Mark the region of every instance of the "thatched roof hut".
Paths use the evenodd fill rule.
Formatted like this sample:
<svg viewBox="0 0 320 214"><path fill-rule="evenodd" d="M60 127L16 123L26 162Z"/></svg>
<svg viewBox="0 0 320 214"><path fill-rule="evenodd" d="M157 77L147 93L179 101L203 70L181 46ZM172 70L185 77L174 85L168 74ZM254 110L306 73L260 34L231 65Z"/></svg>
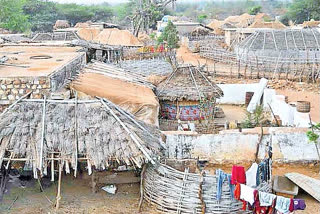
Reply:
<svg viewBox="0 0 320 214"><path fill-rule="evenodd" d="M104 169L109 168L112 163L116 162L139 167L146 162L154 163L154 159L161 155L162 147L160 132L152 126L137 120L131 115L109 101L100 99L87 101L75 100L23 100L10 107L7 111L0 115L0 167L4 161L16 160L25 162L32 167L37 177L36 169L40 170L41 174L46 174L49 163L53 160L62 161L65 166L65 170L68 171L70 165L76 171L78 161L87 161L89 173L92 165L97 169Z"/></svg>
<svg viewBox="0 0 320 214"><path fill-rule="evenodd" d="M205 76L205 74L200 70L202 69L195 66L188 65L184 65L176 68L167 79L158 85L157 90L157 95L160 100L164 100L173 101L177 100L180 101L184 100L191 101L198 101L204 98L208 99L215 98L219 98L223 96L223 91L215 84Z"/></svg>
<svg viewBox="0 0 320 214"><path fill-rule="evenodd" d="M157 94L160 101L160 130L167 131L177 130L181 121L192 121L195 125L195 129L197 132L210 133L214 130L214 119L216 99L223 96L223 92L219 87L209 80L201 70L201 68L189 65L184 65L176 68L174 72L163 82L158 85L157 90ZM203 123L200 121L206 121Z"/></svg>

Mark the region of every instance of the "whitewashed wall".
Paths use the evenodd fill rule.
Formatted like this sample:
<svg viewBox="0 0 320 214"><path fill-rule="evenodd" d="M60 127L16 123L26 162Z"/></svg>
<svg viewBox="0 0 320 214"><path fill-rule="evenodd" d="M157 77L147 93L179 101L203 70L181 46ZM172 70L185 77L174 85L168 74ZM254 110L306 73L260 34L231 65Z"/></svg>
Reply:
<svg viewBox="0 0 320 214"><path fill-rule="evenodd" d="M259 84L257 83L253 84L217 84L223 91L224 92L224 96L221 99L217 100L218 103L223 104L236 104L240 105L241 104L245 104L245 98L246 92L255 92L257 89Z"/></svg>
<svg viewBox="0 0 320 214"><path fill-rule="evenodd" d="M234 132L232 133L213 134L203 135L192 135L170 134L166 134L167 138L166 142L167 148L167 157L172 158L195 158L206 159L212 162L227 162L250 161L254 160L257 144L259 140L259 133L246 133ZM266 151L266 145L268 142L272 144L274 154L272 158L276 161L292 162L297 161L308 161L319 160L313 143L309 143L305 133L306 133L307 129L290 128L268 128L268 134L264 135L260 150L259 157L263 158Z"/></svg>

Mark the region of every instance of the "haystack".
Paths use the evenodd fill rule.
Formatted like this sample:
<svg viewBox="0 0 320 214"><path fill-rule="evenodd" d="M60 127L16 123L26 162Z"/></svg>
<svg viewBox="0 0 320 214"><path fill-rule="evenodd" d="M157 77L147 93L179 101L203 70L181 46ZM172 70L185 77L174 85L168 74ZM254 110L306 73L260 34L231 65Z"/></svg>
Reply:
<svg viewBox="0 0 320 214"><path fill-rule="evenodd" d="M152 41L149 35L145 33L139 33L138 38L138 40L144 44L147 44L151 42Z"/></svg>
<svg viewBox="0 0 320 214"><path fill-rule="evenodd" d="M91 26L92 22L88 21L89 22L83 22L85 23L79 22L73 27L78 28L89 28Z"/></svg>
<svg viewBox="0 0 320 214"><path fill-rule="evenodd" d="M307 28L320 27L320 21L311 20L309 21L304 21L302 25L304 27L302 28Z"/></svg>
<svg viewBox="0 0 320 214"><path fill-rule="evenodd" d="M157 126L159 125L158 119L159 105L157 98L152 90L154 87L145 80L145 77L122 69L114 66L96 62L96 63L90 65L83 69L79 77L71 83L71 88L77 91L82 92L93 97L96 96L106 98L132 114L138 119L152 125Z"/></svg>
<svg viewBox="0 0 320 214"><path fill-rule="evenodd" d="M109 101L103 100L79 101L81 100L65 100L61 101L53 100L22 100L0 117L0 167L4 161L13 160L25 161L28 166L33 168L35 177L37 177L37 169L39 169L41 174L47 174L47 168L52 160L56 161L60 160L64 169L69 173L69 167L72 167L76 173L78 161L87 161L90 175L91 166L102 170L111 167L114 162L118 162L120 164L133 165L140 167L146 162L150 162L155 163L154 159L161 155L162 145L160 133L157 129L136 119L131 115Z"/></svg>
<svg viewBox="0 0 320 214"><path fill-rule="evenodd" d="M126 46L130 47L139 46L143 46L143 44L132 34L127 30L120 30L116 28L112 28L108 29L105 29L99 33L94 40L95 42L103 44L118 46Z"/></svg>
<svg viewBox="0 0 320 214"><path fill-rule="evenodd" d="M56 31L56 29L60 29L69 28L70 26L69 22L66 20L57 20L54 26L53 27Z"/></svg>
<svg viewBox="0 0 320 214"><path fill-rule="evenodd" d="M260 21L258 20L264 21L271 20L271 17L265 13L259 13L257 14L256 14L254 19L256 20L254 21Z"/></svg>
<svg viewBox="0 0 320 214"><path fill-rule="evenodd" d="M205 28L201 26L197 27L191 32L192 37L193 36L205 36L209 34L210 32L210 30Z"/></svg>
<svg viewBox="0 0 320 214"><path fill-rule="evenodd" d="M278 21L271 22L267 22L259 20L251 24L248 28L263 28L280 29L285 29L286 27L285 25Z"/></svg>
<svg viewBox="0 0 320 214"><path fill-rule="evenodd" d="M217 35L223 35L224 33L223 28L222 30L222 26L226 23L225 21L221 21L216 19L213 19L210 24L206 25L209 27L213 29L214 29L214 33Z"/></svg>
<svg viewBox="0 0 320 214"><path fill-rule="evenodd" d="M82 39L88 41L92 41L98 36L101 31L100 28L93 28L87 27L89 28L79 28L77 31L77 35Z"/></svg>
<svg viewBox="0 0 320 214"><path fill-rule="evenodd" d="M199 132L209 132L213 130L211 125L215 126L213 122L215 109L216 99L222 97L223 93L221 89L205 76L201 68L189 65L184 65L176 68L176 70L163 82L157 87L157 94L161 104L160 126L161 130L169 131L170 130L177 130L177 120L186 121L193 121L196 125L196 130ZM207 121L203 123L199 121Z"/></svg>
<svg viewBox="0 0 320 214"><path fill-rule="evenodd" d="M243 28L248 27L252 22L253 24L254 18L254 16L247 14L249 13L245 13L239 16L231 16L227 17L224 21L235 25L236 27Z"/></svg>

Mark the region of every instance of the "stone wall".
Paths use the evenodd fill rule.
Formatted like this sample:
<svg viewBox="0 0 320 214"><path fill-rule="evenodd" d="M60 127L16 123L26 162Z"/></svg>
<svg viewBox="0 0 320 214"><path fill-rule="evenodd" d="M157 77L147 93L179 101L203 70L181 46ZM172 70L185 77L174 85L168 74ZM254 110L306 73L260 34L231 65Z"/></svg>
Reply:
<svg viewBox="0 0 320 214"><path fill-rule="evenodd" d="M84 52L76 58L59 68L55 71L49 76L39 77L20 77L0 78L0 105L5 105L10 104L24 95L32 91L31 98L34 99L38 99L43 98L43 95L49 95L50 92L54 92L60 89L66 85L72 78L74 78L79 71L86 63L86 57Z"/></svg>
<svg viewBox="0 0 320 214"><path fill-rule="evenodd" d="M16 77L14 78L1 78L0 81L0 103L3 104L8 104L13 102L13 101L18 99L24 95L32 91L33 91L31 97L37 99L37 98L41 98L43 96L40 94L45 94L49 92L50 87L50 83L46 77L33 78L31 77Z"/></svg>
<svg viewBox="0 0 320 214"><path fill-rule="evenodd" d="M190 134L191 135L182 134L166 133L167 157L172 158L184 159L195 158L206 159L213 163L238 162L242 162L253 161L255 157L256 148L259 141L259 129L251 129L249 130L244 130L241 133L233 130L221 132L220 134L208 134L204 135ZM273 151L273 160L277 162L306 162L318 160L317 152L313 143L309 143L306 133L307 129L301 128L265 128L264 133L265 133L259 151L259 158L263 158L267 150L267 144L272 145Z"/></svg>

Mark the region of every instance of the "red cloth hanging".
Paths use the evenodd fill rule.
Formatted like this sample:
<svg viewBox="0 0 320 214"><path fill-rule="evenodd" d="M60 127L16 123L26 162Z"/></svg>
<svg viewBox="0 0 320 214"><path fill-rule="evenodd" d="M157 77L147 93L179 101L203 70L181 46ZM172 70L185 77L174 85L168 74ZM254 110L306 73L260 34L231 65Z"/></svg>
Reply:
<svg viewBox="0 0 320 214"><path fill-rule="evenodd" d="M246 180L245 169L243 166L239 166L235 165L232 167L231 184L236 185L237 183L246 184Z"/></svg>

